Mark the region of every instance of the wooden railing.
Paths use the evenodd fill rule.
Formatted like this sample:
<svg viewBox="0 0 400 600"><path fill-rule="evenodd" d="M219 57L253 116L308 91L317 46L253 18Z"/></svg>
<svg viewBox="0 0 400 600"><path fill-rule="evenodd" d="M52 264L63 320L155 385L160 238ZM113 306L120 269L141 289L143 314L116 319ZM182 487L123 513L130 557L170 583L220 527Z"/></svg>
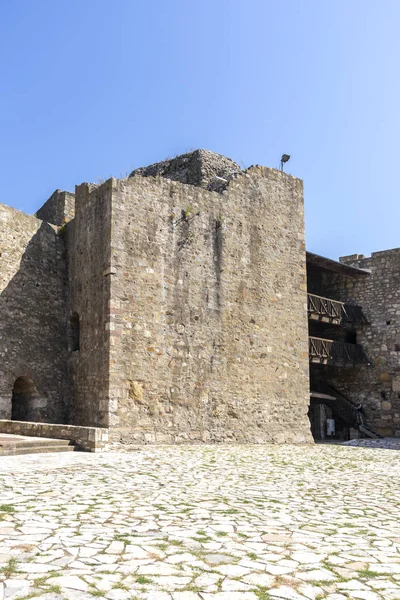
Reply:
<svg viewBox="0 0 400 600"><path fill-rule="evenodd" d="M309 337L309 356L310 362L324 364L340 365L359 364L369 364L369 361L362 347L356 344L344 343L322 338L313 337Z"/></svg>
<svg viewBox="0 0 400 600"><path fill-rule="evenodd" d="M333 300L313 294L308 294L308 314L310 319L316 320L333 324L351 323L354 324L362 324L367 322L363 313L361 307L354 305Z"/></svg>

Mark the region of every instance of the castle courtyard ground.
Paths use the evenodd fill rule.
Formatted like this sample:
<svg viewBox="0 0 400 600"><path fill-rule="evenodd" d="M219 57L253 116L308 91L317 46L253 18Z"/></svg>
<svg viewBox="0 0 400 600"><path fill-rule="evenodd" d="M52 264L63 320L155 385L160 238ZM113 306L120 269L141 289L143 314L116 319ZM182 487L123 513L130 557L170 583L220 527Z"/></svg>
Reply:
<svg viewBox="0 0 400 600"><path fill-rule="evenodd" d="M386 449L334 446L237 446L146 447L128 452L44 454L0 458L0 599L87 600L98 597L113 600L235 600L280 599L291 600L400 599L400 451Z"/></svg>

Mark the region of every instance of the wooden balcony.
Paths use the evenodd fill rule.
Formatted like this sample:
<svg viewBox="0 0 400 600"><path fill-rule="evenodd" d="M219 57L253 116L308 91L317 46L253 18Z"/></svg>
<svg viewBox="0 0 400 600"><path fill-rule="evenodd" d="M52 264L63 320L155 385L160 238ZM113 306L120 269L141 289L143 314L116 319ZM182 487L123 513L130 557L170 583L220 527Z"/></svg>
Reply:
<svg viewBox="0 0 400 600"><path fill-rule="evenodd" d="M344 343L322 338L314 337L309 337L309 359L311 363L315 363L327 365L345 366L359 364L370 364L362 346L355 344Z"/></svg>
<svg viewBox="0 0 400 600"><path fill-rule="evenodd" d="M345 324L358 325L367 323L367 321L360 306L354 305L333 300L313 294L308 294L308 311L309 319L336 325Z"/></svg>

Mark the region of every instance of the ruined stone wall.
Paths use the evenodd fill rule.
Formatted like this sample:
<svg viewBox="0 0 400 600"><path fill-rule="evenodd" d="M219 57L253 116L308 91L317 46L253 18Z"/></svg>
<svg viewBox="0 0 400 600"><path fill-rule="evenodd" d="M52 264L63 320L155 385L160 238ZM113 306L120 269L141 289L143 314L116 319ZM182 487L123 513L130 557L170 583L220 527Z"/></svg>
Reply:
<svg viewBox="0 0 400 600"><path fill-rule="evenodd" d="M72 378L72 410L71 421L74 425L103 426L108 424L108 367L109 345L108 327L110 264L110 224L111 180L100 186L83 184L76 188L76 210L75 217L64 229L68 252L68 283L69 361ZM76 318L79 324L79 349L75 344Z"/></svg>
<svg viewBox="0 0 400 600"><path fill-rule="evenodd" d="M204 149L200 149L189 153L144 167L138 168L131 173L129 177L142 176L160 176L171 180L204 188L213 191L221 191L227 187L228 181L240 174L242 171L239 165L230 159L219 154Z"/></svg>
<svg viewBox="0 0 400 600"><path fill-rule="evenodd" d="M21 378L19 387L25 392L19 400L23 403L24 418L43 422L62 423L66 417L70 395L67 369L64 290L65 276L64 243L56 228L33 217L6 206L0 204L0 418L10 419L12 412L12 392L16 379Z"/></svg>
<svg viewBox="0 0 400 600"><path fill-rule="evenodd" d="M309 399L303 196L302 181L275 170L255 166L231 182L222 194L160 178L138 176L112 183L111 297L109 322L110 336L110 421L112 439L127 442L188 442L229 441L258 443L312 441L307 413Z"/></svg>
<svg viewBox="0 0 400 600"><path fill-rule="evenodd" d="M336 288L336 294L340 300L352 302L361 306L369 324L357 329L357 342L361 344L371 361L371 366L360 366L350 369L337 369L335 375L335 386L356 402L362 402L368 423L383 435L393 435L400 436L400 248L386 251L372 253L371 257L366 258L356 255L339 259L346 264L370 270L372 274L366 278L337 276L331 278L331 289Z"/></svg>
<svg viewBox="0 0 400 600"><path fill-rule="evenodd" d="M55 225L60 226L70 221L74 217L75 211L75 195L69 192L58 190L56 190L52 195L37 212L35 216L40 219Z"/></svg>

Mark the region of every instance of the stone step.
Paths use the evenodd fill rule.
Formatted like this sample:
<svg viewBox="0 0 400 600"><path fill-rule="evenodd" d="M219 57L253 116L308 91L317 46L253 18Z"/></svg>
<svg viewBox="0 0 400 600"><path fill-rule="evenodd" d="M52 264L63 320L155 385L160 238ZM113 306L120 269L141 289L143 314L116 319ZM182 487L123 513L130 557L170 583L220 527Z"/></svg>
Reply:
<svg viewBox="0 0 400 600"><path fill-rule="evenodd" d="M32 448L38 446L45 447L49 446L54 447L60 447L69 446L73 444L70 440L63 440L44 438L31 438L21 441L12 441L3 444L0 438L0 448L7 445L11 444L19 448Z"/></svg>
<svg viewBox="0 0 400 600"><path fill-rule="evenodd" d="M378 439L384 437L379 434L366 425L360 424L358 428L359 430L370 438L374 438Z"/></svg>
<svg viewBox="0 0 400 600"><path fill-rule="evenodd" d="M20 447L18 446L3 448L0 447L0 456L10 456L28 454L45 453L66 452L79 451L74 445L54 446L40 446L38 445L33 447Z"/></svg>
<svg viewBox="0 0 400 600"><path fill-rule="evenodd" d="M36 453L57 452L67 452L77 450L77 448L71 440L65 440L46 438L22 436L23 435L5 434L0 434L0 456L5 456Z"/></svg>

